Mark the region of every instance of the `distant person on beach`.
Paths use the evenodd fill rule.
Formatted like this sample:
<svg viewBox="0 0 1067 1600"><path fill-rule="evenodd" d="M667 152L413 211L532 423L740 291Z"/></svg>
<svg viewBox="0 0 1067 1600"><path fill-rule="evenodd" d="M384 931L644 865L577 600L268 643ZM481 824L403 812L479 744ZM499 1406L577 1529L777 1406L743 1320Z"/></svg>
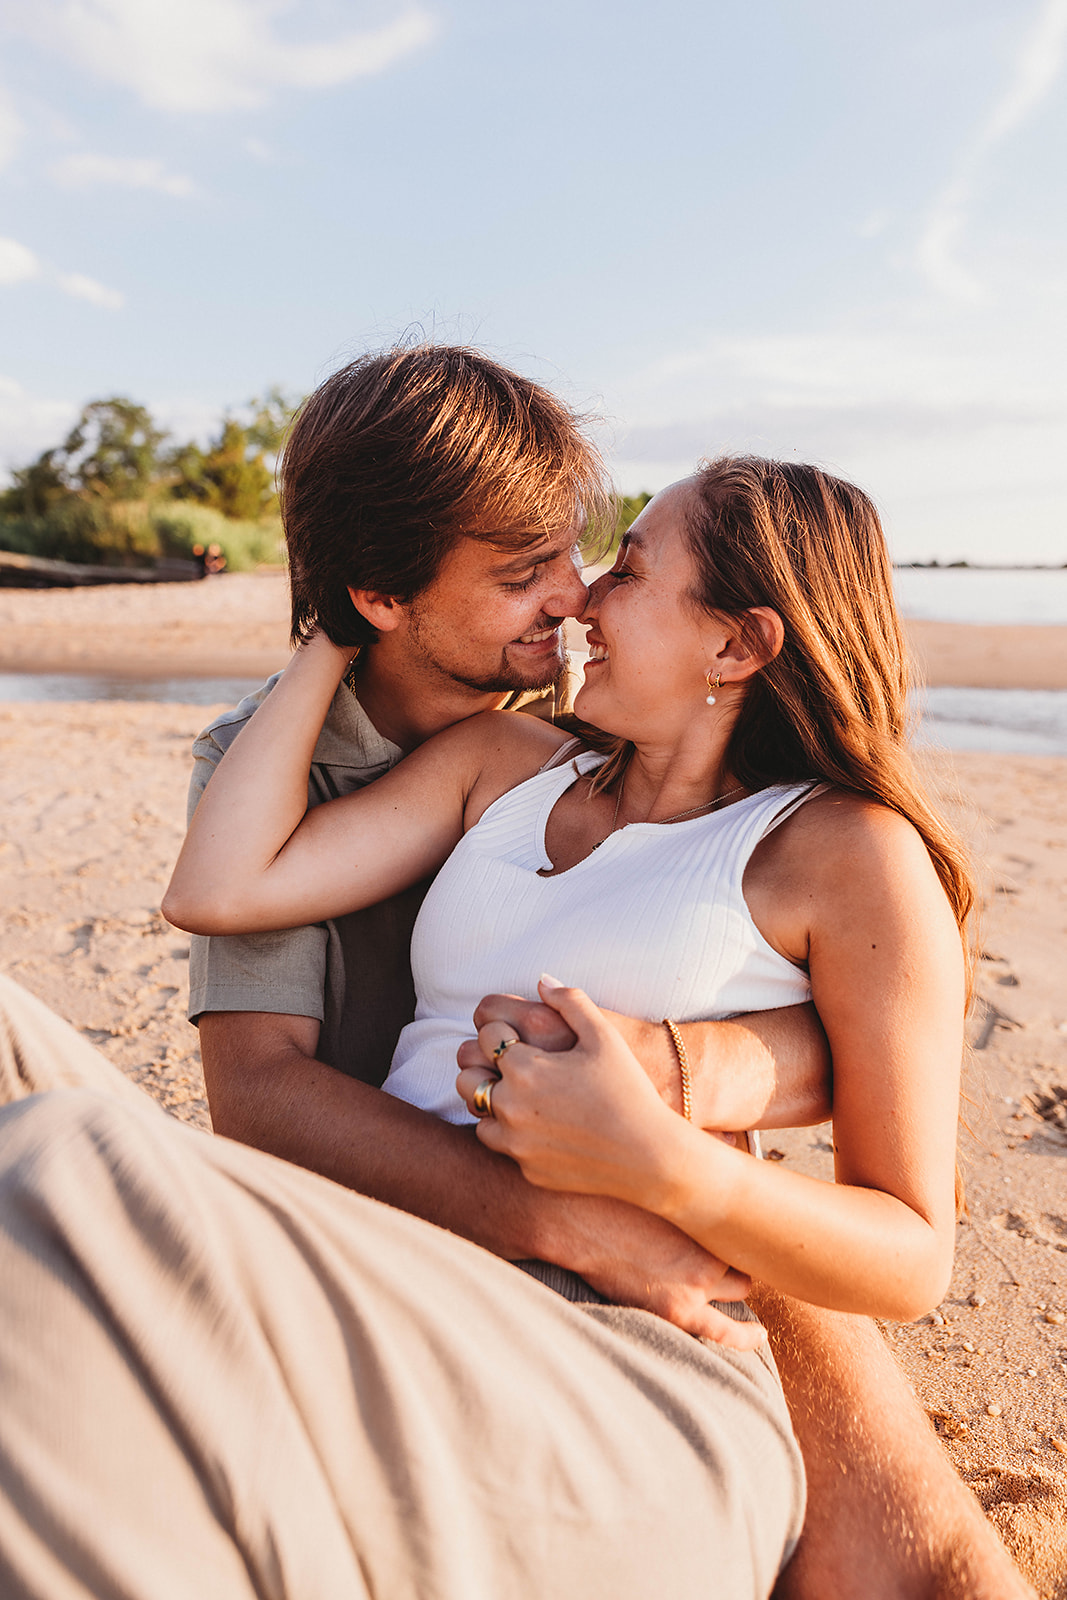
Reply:
<svg viewBox="0 0 1067 1600"><path fill-rule="evenodd" d="M109 1551L65 1509L54 1561L136 1570L139 1549L156 1562L166 1533L152 1507L164 1502L190 1568L212 1574L281 1571L280 1594L338 1592L355 1548L370 1593L400 1593L399 1570L424 1594L511 1592L536 1595L701 1593L713 1569L731 1595L767 1591L796 1528L796 1464L771 1375L756 1354L726 1349L750 1329L707 1301L740 1287L710 1255L659 1220L614 1201L537 1189L475 1138L377 1089L411 1003L406 947L418 890L381 909L290 933L197 944L194 995L216 1127L468 1235L480 1250L248 1150L174 1127L149 1107L53 1096L5 1125L26 1203L13 1230L44 1274L29 1301L47 1314L54 1285L64 1333L81 1305L91 1318L69 1342L93 1374L117 1356L99 1327L122 1328L127 1358L54 1433L67 1470L81 1440ZM360 660L333 698L321 737L302 719L315 800L363 787L440 729L559 677L558 619L586 604L572 560L576 505L599 498L598 470L571 418L539 389L467 352L411 350L367 360L324 384L296 426L283 470L298 631L320 626ZM808 1530L777 1594L1023 1594L995 1540L949 1468L871 1325L762 1293L754 1298L771 1331L809 1473ZM824 1065L808 1010L795 1008L737 1022L683 1023L695 1122L724 1129L797 1122L825 1110ZM483 1064L468 1096L487 1112L507 1110L526 1038L553 1049L572 1041L553 1009L496 997L480 1010L481 1040L505 1069L499 1089ZM683 1072L673 1033L619 1013L613 1020L676 1110ZM604 837L641 836L617 770L584 810ZM252 713L248 705L200 740L198 787ZM123 1371L155 1402L136 1449L122 1448L114 1420L138 1409ZM558 1262L557 1295L493 1256ZM48 1502L46 1427L40 1481L22 1467L20 1515ZM17 1029L20 1081L32 1081L33 1039L47 1028L35 1013ZM746 679L709 671L706 692L728 712ZM749 781L745 793L681 811L725 816L761 791ZM641 580L628 554L599 606ZM711 1347L606 1294L720 1341ZM30 1374L50 1346L8 1352ZM16 1307L27 1301L15 1269L0 1276ZM601 1291L576 1307L574 1274ZM779 835L827 802L813 795ZM214 1533L195 1510L208 1484ZM661 834L676 837L692 819L671 816ZM121 1225L133 1235L126 1250L108 1249ZM528 737L553 744L556 733L529 723ZM184 1332L168 1355L167 1320ZM15 1457L23 1412L10 1414ZM597 942L595 900L586 939Z"/></svg>
<svg viewBox="0 0 1067 1600"><path fill-rule="evenodd" d="M204 559L205 571L207 575L217 575L223 573L227 567L227 561L219 543L210 543L207 548Z"/></svg>
<svg viewBox="0 0 1067 1600"><path fill-rule="evenodd" d="M197 576L202 579L208 575L208 558L206 550L202 544L197 543L192 546L192 558L197 568Z"/></svg>

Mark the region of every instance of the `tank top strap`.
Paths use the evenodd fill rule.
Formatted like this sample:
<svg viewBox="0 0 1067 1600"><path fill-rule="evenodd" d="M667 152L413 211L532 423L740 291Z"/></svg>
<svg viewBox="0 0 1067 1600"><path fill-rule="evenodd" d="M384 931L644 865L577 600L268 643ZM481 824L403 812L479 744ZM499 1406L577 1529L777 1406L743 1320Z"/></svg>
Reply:
<svg viewBox="0 0 1067 1600"><path fill-rule="evenodd" d="M561 764L547 766L496 799L464 838L471 848L484 849L534 871L552 868L544 848L544 837L548 816L560 796L580 778L602 763L605 757L584 749L575 741L578 748L563 747L569 758Z"/></svg>
<svg viewBox="0 0 1067 1600"><path fill-rule="evenodd" d="M773 815L763 831L762 837L766 837L796 812L802 806L813 798L830 790L832 786L828 782L813 781L813 782L795 787L792 792L787 794L784 804Z"/></svg>
<svg viewBox="0 0 1067 1600"><path fill-rule="evenodd" d="M582 739L574 737L564 743L546 760L538 770L538 774L556 769L575 757L583 748Z"/></svg>

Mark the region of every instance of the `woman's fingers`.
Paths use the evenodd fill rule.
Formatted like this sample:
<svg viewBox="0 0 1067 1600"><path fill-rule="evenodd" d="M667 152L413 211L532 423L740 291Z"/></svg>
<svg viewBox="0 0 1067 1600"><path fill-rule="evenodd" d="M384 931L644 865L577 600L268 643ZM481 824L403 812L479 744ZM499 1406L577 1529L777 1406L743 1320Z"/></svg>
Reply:
<svg viewBox="0 0 1067 1600"><path fill-rule="evenodd" d="M479 1086L488 1079L497 1077L496 1073L489 1067L483 1057L479 1062L465 1068L459 1074L456 1084L457 1092L473 1116L479 1115L474 1105L474 1096Z"/></svg>
<svg viewBox="0 0 1067 1600"><path fill-rule="evenodd" d="M559 1015L574 1033L579 1043L591 1043L605 1035L618 1036L616 1031L585 992L576 988L569 988L547 974L542 974L538 986L543 1002Z"/></svg>
<svg viewBox="0 0 1067 1600"><path fill-rule="evenodd" d="M513 1049L523 1044L518 1030L507 1020L499 1021L494 1020L483 1025L478 1031L477 1044L485 1062L495 1070L503 1072L503 1057Z"/></svg>

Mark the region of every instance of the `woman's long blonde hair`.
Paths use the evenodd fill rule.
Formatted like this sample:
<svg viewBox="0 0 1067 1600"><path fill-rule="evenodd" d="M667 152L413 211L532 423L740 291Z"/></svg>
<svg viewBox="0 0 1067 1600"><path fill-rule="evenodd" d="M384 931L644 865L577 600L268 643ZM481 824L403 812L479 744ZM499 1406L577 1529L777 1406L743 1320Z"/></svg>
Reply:
<svg viewBox="0 0 1067 1600"><path fill-rule="evenodd" d="M771 607L781 618L785 632L784 648L749 681L728 744L724 763L735 780L751 789L815 778L884 803L909 820L921 835L962 932L975 899L966 850L925 794L909 749L909 661L892 591L892 571L877 510L863 491L812 466L747 457L723 457L706 465L696 474L686 529L696 572L693 602L760 641L746 612L756 606ZM604 787L623 772L633 748L615 741L613 754L598 774Z"/></svg>

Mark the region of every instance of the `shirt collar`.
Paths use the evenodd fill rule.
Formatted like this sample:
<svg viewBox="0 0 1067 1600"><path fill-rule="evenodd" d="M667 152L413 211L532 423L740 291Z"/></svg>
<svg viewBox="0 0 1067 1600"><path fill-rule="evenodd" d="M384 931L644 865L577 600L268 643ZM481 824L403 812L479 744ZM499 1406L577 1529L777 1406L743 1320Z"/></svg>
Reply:
<svg viewBox="0 0 1067 1600"><path fill-rule="evenodd" d="M359 768L368 771L386 771L401 759L403 751L378 731L350 687L342 681L331 704L316 746L314 760L321 765Z"/></svg>

